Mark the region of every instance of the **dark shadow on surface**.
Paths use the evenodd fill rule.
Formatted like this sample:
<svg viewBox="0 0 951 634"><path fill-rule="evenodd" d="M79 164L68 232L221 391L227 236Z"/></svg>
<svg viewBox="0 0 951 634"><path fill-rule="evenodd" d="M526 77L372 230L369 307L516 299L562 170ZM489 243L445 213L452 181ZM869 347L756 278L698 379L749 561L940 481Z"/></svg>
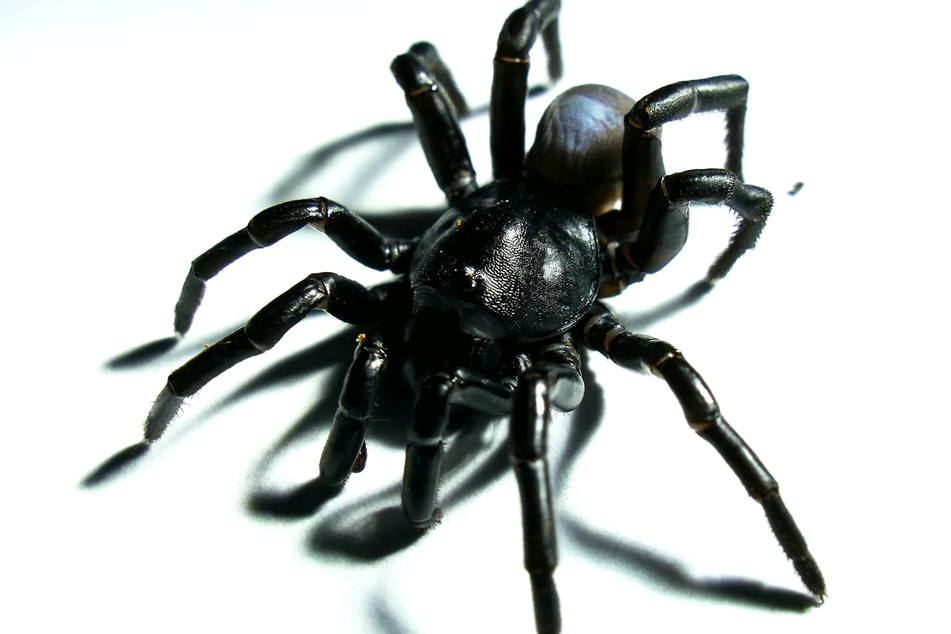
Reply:
<svg viewBox="0 0 951 634"><path fill-rule="evenodd" d="M140 366L152 361L172 349L178 343L179 337L171 336L150 342L116 356L106 362L105 367L110 370L120 370Z"/></svg>
<svg viewBox="0 0 951 634"><path fill-rule="evenodd" d="M416 528L410 525L398 504L381 507L361 508L359 512L349 509L319 524L316 530L312 533L308 544L311 551L316 553L341 555L352 561L365 562L373 562L408 548L430 530L429 528ZM397 487L387 488L388 497L395 497Z"/></svg>
<svg viewBox="0 0 951 634"><path fill-rule="evenodd" d="M330 337L321 340L293 354L273 363L226 398L226 403L230 405L239 400L253 396L257 393L266 391L285 383L315 374L328 368L333 368L338 371L354 353L358 328L348 328ZM342 375L339 382L342 384Z"/></svg>
<svg viewBox="0 0 951 634"><path fill-rule="evenodd" d="M125 448L116 453L87 475L79 484L84 488L91 488L105 483L121 474L134 462L146 454L150 445L143 441Z"/></svg>
<svg viewBox="0 0 951 634"><path fill-rule="evenodd" d="M409 547L431 530L438 528L439 520L430 528L419 529L411 526L399 506L402 474L394 474L394 484L368 497L352 501L332 514L319 520L308 541L309 550L322 558L330 555L360 562L369 562L384 558ZM478 415L448 441L442 468L438 515L442 516L442 509L450 509L468 497L482 491L488 484L509 471L506 442L496 436L486 442L487 426L495 424L496 419ZM405 428L401 427L400 431L405 442Z"/></svg>
<svg viewBox="0 0 951 634"><path fill-rule="evenodd" d="M364 143L380 143L388 145L353 178L354 195L358 194L360 189L377 174L395 160L398 154L412 146L417 139L415 124L411 121L378 124L350 134L316 149L300 161L298 165L273 188L267 198L273 203L279 203L292 198L301 187L316 174L327 167L337 156ZM464 116L460 117L460 121L488 113L488 104L469 110ZM550 86L541 85L531 87L527 97L532 98L546 92Z"/></svg>
<svg viewBox="0 0 951 634"><path fill-rule="evenodd" d="M622 324L631 332L640 333L648 331L650 327L696 304L701 300L714 288L713 284L702 280L689 287L682 293L667 301L646 311L631 313L617 313Z"/></svg>
<svg viewBox="0 0 951 634"><path fill-rule="evenodd" d="M337 389L329 388L321 391L320 396L311 408L277 440L254 467L250 477L251 487L246 504L248 511L256 517L283 520L295 520L310 516L317 512L329 501L340 493L344 487L329 487L318 478L292 488L283 490L266 485L267 475L285 452L297 441L329 430L337 405L337 397L347 366L336 367L329 382ZM317 473L317 464L315 460L313 472Z"/></svg>
<svg viewBox="0 0 951 634"><path fill-rule="evenodd" d="M400 617L398 611L393 609L389 602L388 603L379 589L370 596L369 607L371 615L380 632L384 634L412 634L412 631Z"/></svg>
<svg viewBox="0 0 951 634"><path fill-rule="evenodd" d="M632 574L646 579L660 587L680 594L697 596L707 599L751 605L756 607L795 612L803 612L816 606L815 600L811 595L782 588L771 587L758 582L742 579L709 579L697 578L689 574L683 566L635 545L623 543L613 537L599 533L571 519L563 519L559 524L563 534L573 540L583 549L600 558L608 557L618 566Z"/></svg>
<svg viewBox="0 0 951 634"><path fill-rule="evenodd" d="M298 189L318 172L325 168L337 155L363 143L396 139L406 146L415 136L415 127L412 121L379 124L351 134L314 150L306 157L285 177L273 189L268 196L269 200L275 203L290 199ZM392 159L390 151L381 156L375 163L385 158Z"/></svg>
<svg viewBox="0 0 951 634"><path fill-rule="evenodd" d="M249 498L248 505L249 510L255 515L276 518L298 519L308 517L316 513L328 502L342 492L343 486L332 486L324 483L319 477L286 491L262 490L257 492Z"/></svg>
<svg viewBox="0 0 951 634"><path fill-rule="evenodd" d="M120 354L106 361L103 368L112 371L120 371L146 365L157 360L161 357L171 361L184 358L189 359L203 350L207 343L218 341L246 324L246 320L227 329L222 329L204 336L200 339L186 335L182 337L171 336L147 343Z"/></svg>

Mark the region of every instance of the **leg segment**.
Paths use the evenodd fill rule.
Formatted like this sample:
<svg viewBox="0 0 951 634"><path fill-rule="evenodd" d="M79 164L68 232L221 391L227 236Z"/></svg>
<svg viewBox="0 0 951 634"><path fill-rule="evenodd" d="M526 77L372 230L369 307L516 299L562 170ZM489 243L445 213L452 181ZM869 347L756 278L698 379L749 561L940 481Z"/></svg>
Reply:
<svg viewBox="0 0 951 634"><path fill-rule="evenodd" d="M730 75L676 83L653 92L636 103L625 118L624 146L623 153L624 191L622 205L625 218L639 228L650 191L665 173L661 151L661 126L699 112L725 110L727 117L727 155L726 168L742 180L742 147L748 85L744 79L735 75Z"/></svg>
<svg viewBox="0 0 951 634"><path fill-rule="evenodd" d="M358 457L365 454L365 436L371 407L387 361L386 351L378 337L360 338L352 363L345 379L333 425L323 450L320 461L320 477L325 483L333 485L343 484L352 472L361 470L362 466L356 467Z"/></svg>
<svg viewBox="0 0 951 634"><path fill-rule="evenodd" d="M206 282L239 258L256 249L269 246L308 225L326 234L345 252L360 263L376 269L402 272L407 269L411 257L413 242L386 238L370 225L342 206L324 197L286 202L267 209L254 216L246 227L220 242L193 261L175 309L175 331L181 335L188 331L205 291Z"/></svg>
<svg viewBox="0 0 951 634"><path fill-rule="evenodd" d="M370 323L378 315L384 299L381 293L372 293L356 282L332 273L322 273L309 276L268 304L251 318L246 325L203 351L169 375L167 384L156 400L146 420L144 427L145 440L151 442L159 438L184 401L213 379L238 363L272 348L287 331L313 310L323 310L348 323Z"/></svg>
<svg viewBox="0 0 951 634"><path fill-rule="evenodd" d="M676 348L666 342L627 331L605 307L597 304L583 322L585 342L591 348L600 352L622 367L645 373L652 373L664 379L680 403L690 427L713 445L738 477L752 498L761 504L773 531L804 584L820 600L825 594L825 584L821 573L802 535L780 497L777 483L753 451L726 422L712 393L699 375Z"/></svg>
<svg viewBox="0 0 951 634"><path fill-rule="evenodd" d="M506 21L500 33L494 65L494 75L490 106L490 140L494 175L497 180L522 178L525 154L525 104L528 93L529 52L540 33L549 59L548 71L551 82L557 81L562 73L562 66L557 17L560 7L560 0L532 0L523 7L512 13Z"/></svg>
<svg viewBox="0 0 951 634"><path fill-rule="evenodd" d="M547 430L551 417L552 408L567 411L577 406L583 394L583 385L576 351L569 346L558 344L547 349L537 364L519 378L514 397L510 436L510 458L518 482L521 500L525 567L530 576L537 632L546 634L561 632L559 600L553 576L558 557L552 494L547 455Z"/></svg>
<svg viewBox="0 0 951 634"><path fill-rule="evenodd" d="M561 631L559 599L553 577L554 570L557 565L557 547L551 487L547 458L547 429L550 418L549 395L544 373L530 372L521 377L515 396L514 410L511 424L510 457L519 486L522 511L524 564L530 576L537 632L542 633Z"/></svg>
<svg viewBox="0 0 951 634"><path fill-rule="evenodd" d="M749 87L745 79L735 74L675 83L650 93L635 104L626 118L628 129L649 131L654 130L666 123L685 118L693 113L723 110L726 114L726 132L727 158L725 167L742 179L742 147L747 98Z"/></svg>
<svg viewBox="0 0 951 634"><path fill-rule="evenodd" d="M395 57L390 69L405 93L407 103L411 111L425 155L438 184L450 201L474 191L476 187L475 176L464 137L458 122L459 110L465 108L465 103L448 70L431 44L423 42L413 46L408 53Z"/></svg>
<svg viewBox="0 0 951 634"><path fill-rule="evenodd" d="M430 42L418 42L410 47L409 53L414 56L424 69L432 75L440 89L444 90L454 109L457 117L464 118L470 113L469 108L463 95L446 64L441 60L435 47Z"/></svg>
<svg viewBox="0 0 951 634"><path fill-rule="evenodd" d="M689 218L688 207L691 202L726 205L738 213L737 227L727 247L716 259L708 270L706 281L712 284L726 275L741 255L754 246L765 225L773 205L772 195L766 189L742 183L730 170L708 169L682 172L662 177L652 190L637 239L620 245L611 255L614 259L609 270L615 271L621 285L642 279L644 274L654 273L668 264L681 250L687 239Z"/></svg>
<svg viewBox="0 0 951 634"><path fill-rule="evenodd" d="M451 374L441 373L432 376L426 383L420 393L417 401L414 421L409 433L402 487L402 508L410 523L418 527L426 527L432 524L436 510L436 492L443 454L443 441L449 421L449 411L451 403L461 403L479 411L500 415L508 412L512 391L510 386L484 377L468 370L459 369Z"/></svg>

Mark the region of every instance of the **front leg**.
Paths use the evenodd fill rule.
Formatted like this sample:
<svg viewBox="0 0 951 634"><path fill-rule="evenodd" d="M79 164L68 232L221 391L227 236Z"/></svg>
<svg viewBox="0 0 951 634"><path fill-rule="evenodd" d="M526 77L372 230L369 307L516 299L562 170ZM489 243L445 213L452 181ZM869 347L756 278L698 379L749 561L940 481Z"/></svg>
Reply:
<svg viewBox="0 0 951 634"><path fill-rule="evenodd" d="M624 144L623 155L624 189L622 206L625 218L636 227L640 226L650 191L665 173L661 149L662 125L685 118L691 114L712 111L725 111L727 127L726 143L727 153L725 168L742 180L742 152L746 106L749 86L745 79L735 74L704 79L679 82L654 91L636 102L624 119Z"/></svg>
<svg viewBox="0 0 951 634"><path fill-rule="evenodd" d="M599 218L599 228L609 243L624 243L637 234L636 243L627 244L617 262L621 270L610 268L615 274L613 283L605 287L603 297L618 293L628 284L662 268L682 249L687 237L687 205L691 202L726 203L741 215L737 231L727 248L711 266L705 280L710 285L726 275L742 253L753 246L772 207L772 197L766 190L743 184L742 155L745 116L749 86L745 79L734 74L715 77L675 83L653 92L636 102L624 119L624 131L622 157L623 175L623 195L621 209ZM661 145L662 126L695 113L721 110L725 113L727 157L723 170L693 170L665 177Z"/></svg>

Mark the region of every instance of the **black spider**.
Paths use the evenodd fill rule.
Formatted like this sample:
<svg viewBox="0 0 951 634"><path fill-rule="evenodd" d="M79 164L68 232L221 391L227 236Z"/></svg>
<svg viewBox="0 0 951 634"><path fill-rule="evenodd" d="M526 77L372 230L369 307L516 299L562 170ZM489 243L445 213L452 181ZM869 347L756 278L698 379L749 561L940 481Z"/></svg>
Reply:
<svg viewBox="0 0 951 634"><path fill-rule="evenodd" d="M533 0L510 15L499 36L490 106L493 183L478 188L458 119L467 112L464 100L432 44L419 43L393 61L392 70L404 92L430 167L451 206L420 237L409 240L388 238L339 204L323 198L286 202L259 213L242 229L194 260L176 308L175 329L183 335L189 328L209 279L249 251L270 245L307 225L324 232L352 258L375 269L392 271L397 279L369 289L334 273L311 274L254 315L246 325L202 352L171 374L145 422L145 440L156 441L187 398L234 364L271 348L294 325L315 309L364 327L320 461L320 482L337 488L365 465L367 423L387 365L401 367L417 402L407 444L401 507L411 525L425 529L437 521L436 490L452 405L511 417L510 455L521 493L526 568L530 574L538 632L560 631L558 599L553 578L557 557L546 438L552 408L567 412L580 404L583 393L578 342L626 367L664 379L681 404L690 427L717 449L755 500L762 504L772 529L807 588L820 600L826 594L823 578L765 466L723 418L710 389L674 346L627 330L598 299L615 295L671 262L686 242L689 202L724 203L738 214L737 228L727 248L712 265L704 282L708 286L724 276L759 236L773 204L768 191L742 182L741 153L748 84L735 75L671 84L635 102L612 88L591 85L572 88L554 100L539 124L535 143L526 156L524 145L529 50L540 34L547 49L551 81L561 76L556 0ZM727 119L727 169L692 170L665 176L661 153L660 126L699 111L724 111Z"/></svg>

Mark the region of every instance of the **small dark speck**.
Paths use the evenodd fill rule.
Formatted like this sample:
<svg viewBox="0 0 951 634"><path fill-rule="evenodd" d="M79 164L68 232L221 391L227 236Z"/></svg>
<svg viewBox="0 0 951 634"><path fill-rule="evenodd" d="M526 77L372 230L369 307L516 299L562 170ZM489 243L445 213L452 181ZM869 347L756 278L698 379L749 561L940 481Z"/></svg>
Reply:
<svg viewBox="0 0 951 634"><path fill-rule="evenodd" d="M793 196L795 195L803 188L804 184L803 182L796 182L788 193L788 195Z"/></svg>

